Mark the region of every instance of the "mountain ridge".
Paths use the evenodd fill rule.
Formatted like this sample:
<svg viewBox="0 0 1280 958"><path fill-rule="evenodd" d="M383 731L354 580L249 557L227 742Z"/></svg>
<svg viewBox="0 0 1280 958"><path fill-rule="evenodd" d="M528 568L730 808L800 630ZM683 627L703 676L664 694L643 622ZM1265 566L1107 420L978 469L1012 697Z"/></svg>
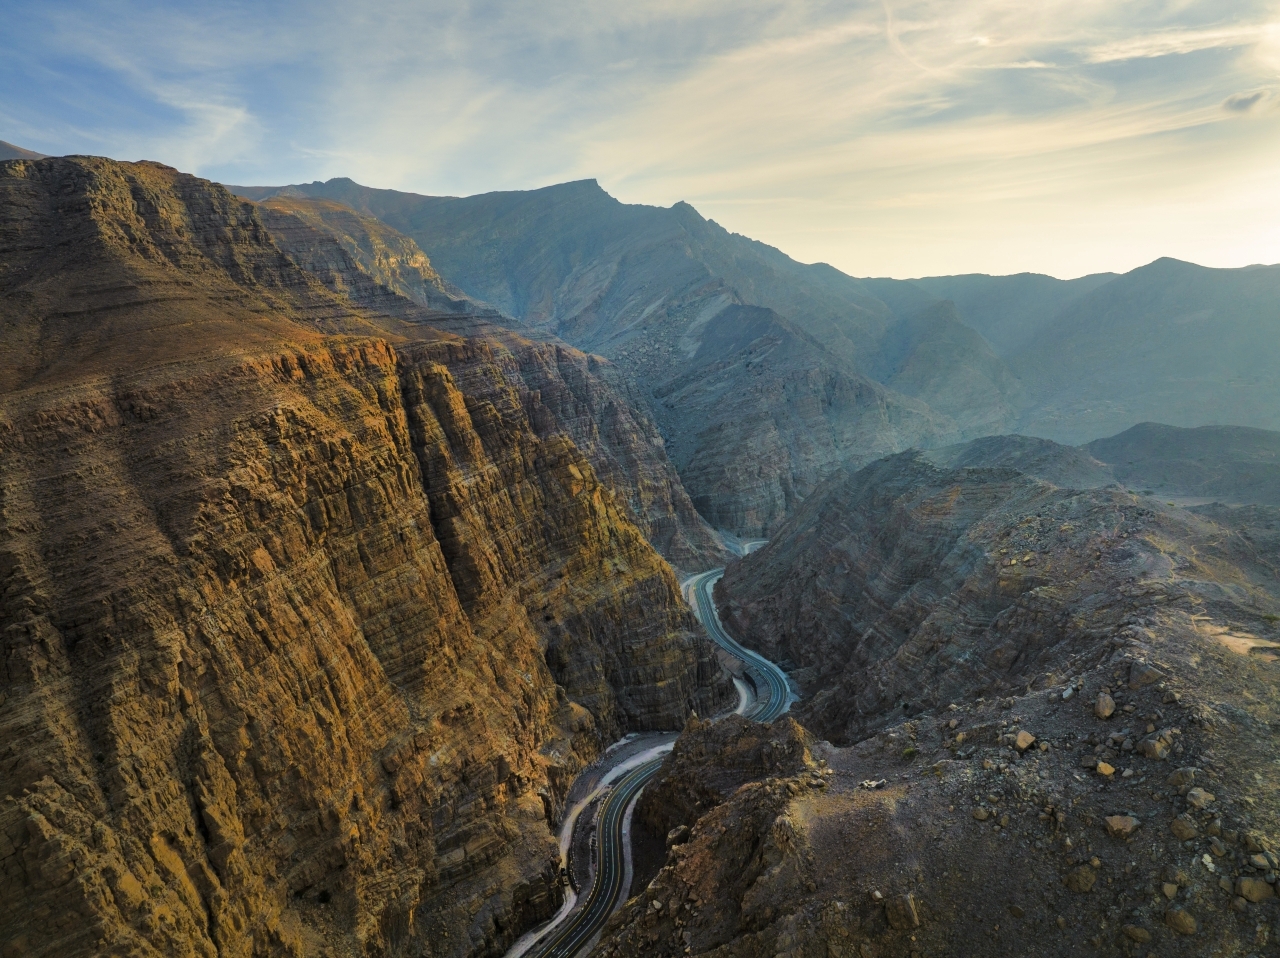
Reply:
<svg viewBox="0 0 1280 958"><path fill-rule="evenodd" d="M0 737L7 757L0 783L0 894L15 906L0 913L0 939L12 953L214 955L430 952L443 958L497 954L560 906L559 849L552 830L574 775L629 730L678 729L693 711L716 712L732 693L708 640L680 598L677 583L593 458L642 487L663 482L659 449L577 350L485 331L465 313L447 330L430 325L442 315L368 285L342 246L328 234L323 262L343 275L350 298L286 256L252 206L213 184L162 165L81 158L0 161L0 622L7 665L0 679Z"/></svg>

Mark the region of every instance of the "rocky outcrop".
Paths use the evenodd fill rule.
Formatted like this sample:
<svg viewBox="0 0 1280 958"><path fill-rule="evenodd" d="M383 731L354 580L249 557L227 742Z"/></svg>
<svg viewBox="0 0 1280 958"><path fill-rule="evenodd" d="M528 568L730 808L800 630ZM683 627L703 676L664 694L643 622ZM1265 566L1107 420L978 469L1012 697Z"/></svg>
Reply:
<svg viewBox="0 0 1280 958"><path fill-rule="evenodd" d="M0 887L10 906L0 918L0 941L14 954L494 954L558 905L552 822L574 773L615 733L680 725L692 708L711 712L728 693L705 639L680 602L674 577L568 433L538 405L507 348L392 319L338 296L283 255L251 207L208 183L160 166L81 158L0 164L0 299L4 345L0 367L0 630Z"/></svg>
<svg viewBox="0 0 1280 958"><path fill-rule="evenodd" d="M794 710L810 729L841 744L809 741L804 760L762 768L763 745L780 731L691 721L653 785L651 814L669 805L675 825L662 869L612 920L594 954L604 956L1022 956L1028 955L1261 953L1273 945L1280 904L1274 893L1280 861L1280 780L1270 743L1280 719L1276 679L1280 595L1276 509L1209 506L1189 512L1110 488L1061 488L1009 467L940 469L906 453L869 466L812 495L766 547L728 568L719 602L736 637L791 663L804 695ZM974 450L1048 469L1051 450L1016 442ZM1079 450L1063 450L1062 468L1081 466Z"/></svg>
<svg viewBox="0 0 1280 958"><path fill-rule="evenodd" d="M737 715L729 715L718 721L690 719L652 786L646 787L637 806L637 818L655 835L667 837L672 845L693 827L703 815L727 801L743 784L764 778L794 775L815 767L810 751L812 737L788 715L770 724L757 723Z"/></svg>
<svg viewBox="0 0 1280 958"><path fill-rule="evenodd" d="M1114 662L1083 677L1083 687L1064 702L1061 686L997 701L979 699L938 715L918 716L848 749L816 742L807 767L755 776L671 836L664 867L611 921L593 956L820 956L838 954L886 956L1072 956L1088 950L1123 956L1143 944L1186 958L1204 954L1206 946L1245 952L1269 945L1279 911L1273 889L1278 840L1272 773L1258 752L1266 732L1251 720L1224 721L1226 712L1192 691L1199 681L1165 677L1136 689ZM1164 722L1172 745L1167 756L1125 751L1120 739L1139 715ZM1213 696L1244 678L1252 695L1266 689L1237 659L1215 674ZM1109 687L1132 712L1110 722L1094 717L1092 704L1101 687ZM696 787L706 771L670 769L658 786L675 795ZM681 746L713 755L711 729L693 727L681 736Z"/></svg>
<svg viewBox="0 0 1280 958"><path fill-rule="evenodd" d="M439 298L445 293L463 295L442 282L413 242L378 221L332 201L274 197L260 205L272 238L296 264L316 276L328 288L368 308L410 322L486 338L491 344L491 361L500 363L505 380L518 383L524 400L539 407L535 422L540 434L563 431L588 458L607 486L618 492L628 514L663 556L681 568L698 571L722 563L727 553L715 532L697 512L667 455L660 434L625 379L611 363L558 343L534 343L504 328L516 322L468 301L461 304ZM439 312L457 305L468 307L465 316ZM436 292L420 297L414 292L424 283ZM364 249L367 245L376 252L390 250L376 258ZM411 266L416 272L406 281L402 275Z"/></svg>

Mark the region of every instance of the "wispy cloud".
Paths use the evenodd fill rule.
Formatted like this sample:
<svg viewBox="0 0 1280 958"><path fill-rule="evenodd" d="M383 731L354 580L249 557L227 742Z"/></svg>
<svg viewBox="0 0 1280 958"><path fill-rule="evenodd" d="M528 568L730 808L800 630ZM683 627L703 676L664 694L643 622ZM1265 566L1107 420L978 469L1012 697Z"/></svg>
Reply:
<svg viewBox="0 0 1280 958"><path fill-rule="evenodd" d="M1237 93L1227 97L1223 104L1226 109L1233 112L1244 113L1251 111L1268 101L1270 97L1270 91L1265 89L1248 92Z"/></svg>
<svg viewBox="0 0 1280 958"><path fill-rule="evenodd" d="M202 4L133 0L17 0L0 43L0 135L46 152L95 151L126 157L149 156L231 182L287 182L345 174L374 185L441 193L520 188L591 175L625 200L667 204L683 197L737 229L854 272L907 273L1035 268L1063 272L1122 267L1165 253L1217 262L1252 241L1248 261L1280 258L1267 250L1280 220L1280 188L1267 186L1280 126L1271 91L1280 68L1280 0L1038 0L697 0L638 0L620 5L584 0L385 0L373 6L337 0ZM1229 213L1212 219L1213 195ZM1252 197L1235 201L1246 182Z"/></svg>
<svg viewBox="0 0 1280 958"><path fill-rule="evenodd" d="M1097 45L1088 51L1088 60L1093 63L1101 63L1140 58L1152 58L1186 54L1210 49L1241 47L1259 43L1264 37L1269 24L1259 23L1207 30L1174 30L1134 36L1112 42Z"/></svg>

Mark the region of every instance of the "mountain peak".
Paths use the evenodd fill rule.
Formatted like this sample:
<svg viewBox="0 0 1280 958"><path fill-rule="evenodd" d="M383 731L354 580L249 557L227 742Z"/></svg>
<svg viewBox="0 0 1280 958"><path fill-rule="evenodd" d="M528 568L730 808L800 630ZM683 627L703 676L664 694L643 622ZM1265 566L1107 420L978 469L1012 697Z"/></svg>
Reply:
<svg viewBox="0 0 1280 958"><path fill-rule="evenodd" d="M45 158L46 155L20 147L6 141L0 140L0 161L19 159L35 160Z"/></svg>

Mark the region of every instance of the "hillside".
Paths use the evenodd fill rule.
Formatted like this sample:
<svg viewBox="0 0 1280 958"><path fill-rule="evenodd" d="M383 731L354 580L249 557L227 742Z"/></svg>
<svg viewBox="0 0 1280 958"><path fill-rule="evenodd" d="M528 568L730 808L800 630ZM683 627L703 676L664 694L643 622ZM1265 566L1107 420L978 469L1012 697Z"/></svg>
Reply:
<svg viewBox="0 0 1280 958"><path fill-rule="evenodd" d="M945 301L906 316L889 327L880 341L874 370L876 378L894 390L917 399L957 423L964 435L977 436L1004 431L1016 418L1023 395L1023 386L977 331L961 322L953 302Z"/></svg>
<svg viewBox="0 0 1280 958"><path fill-rule="evenodd" d="M973 274L919 278L908 281L932 296L955 303L958 316L987 340L999 355L1006 358L1028 342L1059 313L1071 303L1115 278L1117 274L1099 273L1065 281L1041 274L1024 273L1005 276Z"/></svg>
<svg viewBox="0 0 1280 958"><path fill-rule="evenodd" d="M1242 427L1213 426L1185 429L1154 423L1142 423L1115 436L1090 442L1084 449L1107 464L1117 479L1133 487L1154 489L1158 494L1217 499L1227 503L1246 503L1280 506L1280 432Z"/></svg>
<svg viewBox="0 0 1280 958"><path fill-rule="evenodd" d="M663 805L645 810L671 831L665 868L616 915L594 954L601 956L824 954L1010 956L1262 954L1279 915L1274 887L1280 844L1280 778L1270 745L1280 721L1277 509L1208 507L1189 512L1114 486L1085 489L1051 483L1010 466L941 468L911 452L840 474L806 501L765 547L730 566L716 593L723 617L736 636L789 669L800 696L786 725L690 723L652 789ZM985 441L970 457L1027 458L1038 465L1080 463L1080 451L1014 441L997 448Z"/></svg>
<svg viewBox="0 0 1280 958"><path fill-rule="evenodd" d="M0 140L0 161L15 159L42 159L44 155L33 151L22 148L2 140Z"/></svg>
<svg viewBox="0 0 1280 958"><path fill-rule="evenodd" d="M705 636L680 599L675 577L633 520L626 487L613 489L592 461L606 461L637 490L664 473L661 446L632 419L585 355L565 347L481 334L466 314L445 331L408 299L388 313L338 293L283 253L253 207L215 185L162 166L81 157L0 162L0 626L7 664L0 685L1 776L0 939L11 954L313 955L428 950L436 956L495 955L559 905L558 850L551 830L574 774L625 731L681 727L691 710L714 712L730 693ZM361 273L336 239L318 233L307 245L350 281ZM386 288L369 302L394 302Z"/></svg>
<svg viewBox="0 0 1280 958"><path fill-rule="evenodd" d="M1019 421L1018 430L1064 442L1079 443L1150 420L1181 426L1224 424L1280 429L1280 266L1214 270L1165 258L1115 279L1071 303L1008 360L1027 388L1028 407Z"/></svg>

